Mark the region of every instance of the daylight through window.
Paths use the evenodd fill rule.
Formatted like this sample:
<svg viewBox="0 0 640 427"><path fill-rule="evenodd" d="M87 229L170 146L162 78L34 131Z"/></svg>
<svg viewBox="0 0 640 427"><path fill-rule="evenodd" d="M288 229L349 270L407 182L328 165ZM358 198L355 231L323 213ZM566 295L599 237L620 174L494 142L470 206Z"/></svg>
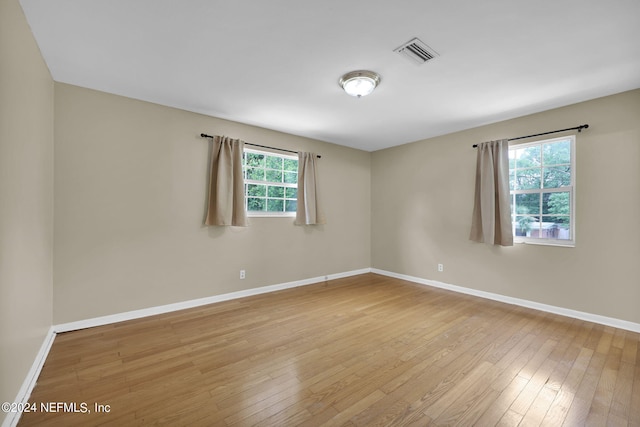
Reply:
<svg viewBox="0 0 640 427"><path fill-rule="evenodd" d="M512 145L509 149L509 173L512 223L515 242L523 242L573 246L575 242L575 205L574 201L575 189L575 136L570 136L531 143Z"/></svg>
<svg viewBox="0 0 640 427"><path fill-rule="evenodd" d="M245 199L246 209L249 216L294 216L296 211L297 195L297 184L298 160L296 156L284 155L249 149L245 149L243 156L243 170L245 182Z"/></svg>

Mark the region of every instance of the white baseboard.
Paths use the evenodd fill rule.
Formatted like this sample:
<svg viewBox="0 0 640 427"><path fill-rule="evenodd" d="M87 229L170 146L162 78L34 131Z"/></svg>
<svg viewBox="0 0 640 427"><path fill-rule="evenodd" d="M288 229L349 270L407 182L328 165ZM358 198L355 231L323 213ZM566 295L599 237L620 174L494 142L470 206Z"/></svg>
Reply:
<svg viewBox="0 0 640 427"><path fill-rule="evenodd" d="M131 311L56 325L53 328L56 333L65 332L110 324L130 320L206 305L219 302L277 291L321 282L326 280L330 280L353 276L371 272L371 268L365 268L346 272L321 276L290 282L256 288L208 297Z"/></svg>
<svg viewBox="0 0 640 427"><path fill-rule="evenodd" d="M33 389L36 383L54 340L55 336L55 332L54 327L50 327L37 354L31 367L13 403L22 404L27 403ZM8 412L2 424L2 427L13 427L17 425L21 415L21 412Z"/></svg>
<svg viewBox="0 0 640 427"><path fill-rule="evenodd" d="M534 309L573 318L640 333L640 324L628 321L560 307L545 304L527 300L473 289L407 275L392 272L378 269L372 268L370 272L378 274L409 281L420 284L439 288L492 300Z"/></svg>

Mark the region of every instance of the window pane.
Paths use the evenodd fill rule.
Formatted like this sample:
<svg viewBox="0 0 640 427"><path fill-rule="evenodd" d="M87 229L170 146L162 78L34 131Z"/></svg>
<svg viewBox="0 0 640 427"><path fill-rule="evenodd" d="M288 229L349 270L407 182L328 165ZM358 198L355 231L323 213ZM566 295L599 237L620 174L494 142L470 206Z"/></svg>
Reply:
<svg viewBox="0 0 640 427"><path fill-rule="evenodd" d="M570 192L556 192L554 193L543 193L543 214L562 215L570 215Z"/></svg>
<svg viewBox="0 0 640 427"><path fill-rule="evenodd" d="M536 215L540 213L540 193L536 193L532 194L515 194L516 214L532 214Z"/></svg>
<svg viewBox="0 0 640 427"><path fill-rule="evenodd" d="M569 164L571 159L570 154L570 149L571 145L569 140L552 143L544 144L543 149L543 160L545 165Z"/></svg>
<svg viewBox="0 0 640 427"><path fill-rule="evenodd" d="M270 170L266 170L266 180L270 182L282 182L282 172L280 171Z"/></svg>
<svg viewBox="0 0 640 427"><path fill-rule="evenodd" d="M284 159L284 170L287 171L292 171L297 172L298 166L298 160L288 159Z"/></svg>
<svg viewBox="0 0 640 427"><path fill-rule="evenodd" d="M247 184L247 196L256 196L265 197L266 195L266 186L264 185L251 184Z"/></svg>
<svg viewBox="0 0 640 427"><path fill-rule="evenodd" d="M526 236L530 238L544 238L544 233L542 230L542 224L539 220L538 218L534 218L534 220L529 223L528 226L529 228L527 232Z"/></svg>
<svg viewBox="0 0 640 427"><path fill-rule="evenodd" d="M533 189L541 189L541 171L539 167L534 169L516 169L516 189L522 190Z"/></svg>
<svg viewBox="0 0 640 427"><path fill-rule="evenodd" d="M284 198L285 189L284 187L270 186L268 188L268 197L271 198Z"/></svg>
<svg viewBox="0 0 640 427"><path fill-rule="evenodd" d="M250 211L264 211L266 206L265 200L267 199L250 197L248 198L247 199L247 210Z"/></svg>
<svg viewBox="0 0 640 427"><path fill-rule="evenodd" d="M297 188L287 187L285 189L285 194L286 198L290 198L293 199L297 198Z"/></svg>
<svg viewBox="0 0 640 427"><path fill-rule="evenodd" d="M280 170L282 170L283 159L280 157L271 156L267 156L266 159L266 168Z"/></svg>
<svg viewBox="0 0 640 427"><path fill-rule="evenodd" d="M569 165L565 166L545 167L544 170L544 188L557 188L571 185L571 169Z"/></svg>
<svg viewBox="0 0 640 427"><path fill-rule="evenodd" d="M509 159L509 169L511 169L515 168L516 158L516 150L509 149L509 155L508 153Z"/></svg>
<svg viewBox="0 0 640 427"><path fill-rule="evenodd" d="M541 163L540 148L539 146L532 146L534 147L529 147L515 150L516 164L516 168L522 168L540 166Z"/></svg>
<svg viewBox="0 0 640 427"><path fill-rule="evenodd" d="M283 212L284 210L284 200L280 199L268 199L267 210L267 211L272 212Z"/></svg>
<svg viewBox="0 0 640 427"><path fill-rule="evenodd" d="M510 191L512 191L516 189L515 184L515 172L510 166L509 177L509 185Z"/></svg>
<svg viewBox="0 0 640 427"><path fill-rule="evenodd" d="M265 156L261 154L247 152L249 153L245 153L246 157L246 164L251 167L264 167L264 164Z"/></svg>
<svg viewBox="0 0 640 427"><path fill-rule="evenodd" d="M289 212L296 212L297 202L296 200L287 200L286 203L286 211Z"/></svg>
<svg viewBox="0 0 640 427"><path fill-rule="evenodd" d="M265 174L264 169L254 168L247 168L246 178L250 180L259 180L261 181L265 179Z"/></svg>
<svg viewBox="0 0 640 427"><path fill-rule="evenodd" d="M287 183L296 184L297 182L297 172L284 172L284 182Z"/></svg>
<svg viewBox="0 0 640 427"><path fill-rule="evenodd" d="M552 239L567 240L571 240L570 229L570 221L569 217L553 217L543 216L543 220L540 233L540 238Z"/></svg>
<svg viewBox="0 0 640 427"><path fill-rule="evenodd" d="M531 216L517 216L514 222L515 232L515 236L529 236L531 229L535 227L537 223L536 218Z"/></svg>

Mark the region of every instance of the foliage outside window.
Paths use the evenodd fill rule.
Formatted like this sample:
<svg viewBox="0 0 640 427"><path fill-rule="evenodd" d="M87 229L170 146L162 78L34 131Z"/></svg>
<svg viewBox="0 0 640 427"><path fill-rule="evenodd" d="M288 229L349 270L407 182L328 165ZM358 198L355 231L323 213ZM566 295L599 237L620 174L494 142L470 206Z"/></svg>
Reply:
<svg viewBox="0 0 640 427"><path fill-rule="evenodd" d="M245 149L243 155L243 166L246 210L249 216L294 216L296 211L297 197L297 184L298 160L296 156L290 156L255 150Z"/></svg>
<svg viewBox="0 0 640 427"><path fill-rule="evenodd" d="M574 201L575 187L575 136L566 137L510 146L509 151L509 173L512 223L514 235L514 241L555 245L575 246L575 205Z"/></svg>

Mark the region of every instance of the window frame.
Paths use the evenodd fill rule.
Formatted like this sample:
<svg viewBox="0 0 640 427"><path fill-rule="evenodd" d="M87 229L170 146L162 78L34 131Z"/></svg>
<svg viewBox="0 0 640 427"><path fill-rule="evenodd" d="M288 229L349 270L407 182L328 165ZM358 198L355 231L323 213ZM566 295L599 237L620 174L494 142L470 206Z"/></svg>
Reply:
<svg viewBox="0 0 640 427"><path fill-rule="evenodd" d="M541 172L539 189L521 189L515 190L510 188L510 205L514 243L567 247L575 247L576 242L576 164L575 135L540 140L524 143L509 144L509 152L530 147L540 147L541 159L540 166ZM570 200L569 204L570 210L568 217L570 223L569 227L570 239L561 239L537 238L522 236L516 236L516 217L526 215L515 212L515 199L517 194L540 194L540 214L531 216L538 216L540 222L543 222L543 213L543 194L548 193L565 193L568 192ZM570 184L567 186L552 188L544 188L544 145L568 140L570 144ZM509 169L509 177L511 180L511 172L519 168L512 168L510 164Z"/></svg>
<svg viewBox="0 0 640 427"><path fill-rule="evenodd" d="M250 153L258 154L266 156L278 157L284 159L294 160L298 162L298 156L294 154L289 155L283 153L245 147L243 151L243 171L244 203L245 211L248 217L284 217L288 218L296 216L296 211L254 211L248 210L248 186L253 184L256 185L266 185L268 193L268 186L275 183L277 187L295 188L297 193L297 178L298 168L296 168L296 183L287 183L283 182L279 183L272 181L249 179L247 177L247 167L245 158L245 154ZM292 198L282 198L286 210L286 202ZM270 199L266 195L265 200ZM285 172L283 165L282 172ZM269 169L265 166L265 171ZM282 199L278 197L272 199Z"/></svg>

